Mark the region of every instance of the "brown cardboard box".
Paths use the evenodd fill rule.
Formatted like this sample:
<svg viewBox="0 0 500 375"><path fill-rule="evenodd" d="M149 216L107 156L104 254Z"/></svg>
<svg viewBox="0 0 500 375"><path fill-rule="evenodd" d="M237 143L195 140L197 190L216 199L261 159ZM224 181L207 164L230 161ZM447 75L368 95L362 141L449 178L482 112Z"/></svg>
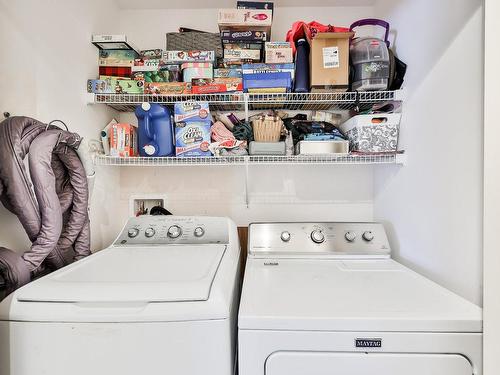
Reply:
<svg viewBox="0 0 500 375"><path fill-rule="evenodd" d="M308 40L310 47L310 71L311 91L315 92L336 91L347 91L349 82L349 43L350 39L354 34L349 32L347 33L318 33L312 39Z"/></svg>
<svg viewBox="0 0 500 375"><path fill-rule="evenodd" d="M247 31L266 32L266 40L270 39L272 20L272 10L256 9L219 9L218 14L218 24L220 30L243 31Z"/></svg>

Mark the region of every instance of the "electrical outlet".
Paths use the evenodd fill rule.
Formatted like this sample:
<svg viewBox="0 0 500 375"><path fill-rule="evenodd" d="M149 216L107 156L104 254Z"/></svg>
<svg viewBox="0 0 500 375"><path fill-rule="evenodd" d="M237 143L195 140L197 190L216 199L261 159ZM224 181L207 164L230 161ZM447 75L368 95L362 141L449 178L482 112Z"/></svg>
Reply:
<svg viewBox="0 0 500 375"><path fill-rule="evenodd" d="M129 201L129 215L133 217L135 216L139 216L150 213L152 207L159 206L167 209L167 199L166 195L156 194L141 194L130 196Z"/></svg>

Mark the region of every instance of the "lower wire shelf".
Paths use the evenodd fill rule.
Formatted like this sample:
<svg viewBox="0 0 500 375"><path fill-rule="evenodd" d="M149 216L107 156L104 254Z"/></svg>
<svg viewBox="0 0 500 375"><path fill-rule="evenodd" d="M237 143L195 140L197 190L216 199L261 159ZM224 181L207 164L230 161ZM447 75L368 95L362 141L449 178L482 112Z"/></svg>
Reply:
<svg viewBox="0 0 500 375"><path fill-rule="evenodd" d="M392 154L375 154L371 155L363 154L346 154L310 155L280 156L231 156L209 157L184 157L180 158L172 157L116 157L100 155L95 155L93 161L96 166L124 166L147 167L198 166L226 166L249 165L302 165L312 164L319 165L324 164L329 165L333 164L338 165L362 165L393 164L404 165L406 158L404 154L390 153Z"/></svg>

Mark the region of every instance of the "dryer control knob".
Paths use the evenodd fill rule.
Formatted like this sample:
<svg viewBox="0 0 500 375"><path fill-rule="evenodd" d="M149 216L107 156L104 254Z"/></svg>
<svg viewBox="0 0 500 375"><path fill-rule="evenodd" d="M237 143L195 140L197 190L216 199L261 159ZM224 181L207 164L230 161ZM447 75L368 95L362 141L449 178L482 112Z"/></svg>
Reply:
<svg viewBox="0 0 500 375"><path fill-rule="evenodd" d="M372 241L374 239L374 235L373 232L369 231L365 231L362 236L363 239L368 242Z"/></svg>
<svg viewBox="0 0 500 375"><path fill-rule="evenodd" d="M168 228L167 236L171 238L178 238L182 233L182 232L181 228L177 225L173 225Z"/></svg>
<svg viewBox="0 0 500 375"><path fill-rule="evenodd" d="M205 234L205 230L201 227L196 227L194 231L194 236L197 237L201 237Z"/></svg>
<svg viewBox="0 0 500 375"><path fill-rule="evenodd" d="M349 231L345 233L345 239L349 242L354 242L354 241L356 238L356 233L354 232Z"/></svg>
<svg viewBox="0 0 500 375"><path fill-rule="evenodd" d="M311 237L312 241L318 244L323 243L325 239L324 235L321 230L315 230L311 232Z"/></svg>
<svg viewBox="0 0 500 375"><path fill-rule="evenodd" d="M282 232L280 237L283 242L287 242L290 241L291 237L291 236L290 232L286 231L284 231Z"/></svg>
<svg viewBox="0 0 500 375"><path fill-rule="evenodd" d="M133 238L137 237L138 233L139 235L139 230L136 228L130 228L128 231L128 236L129 238Z"/></svg>
<svg viewBox="0 0 500 375"><path fill-rule="evenodd" d="M155 229L150 227L145 230L145 236L148 238L150 238L154 236L155 234Z"/></svg>

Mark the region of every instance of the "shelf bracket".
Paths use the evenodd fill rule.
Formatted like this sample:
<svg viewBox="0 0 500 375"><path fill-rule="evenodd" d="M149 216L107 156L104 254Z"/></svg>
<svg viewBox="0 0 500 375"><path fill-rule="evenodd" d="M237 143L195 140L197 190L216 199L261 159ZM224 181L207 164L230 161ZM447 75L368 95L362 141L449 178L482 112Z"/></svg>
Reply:
<svg viewBox="0 0 500 375"><path fill-rule="evenodd" d="M249 94L248 93L244 93L244 107L245 117L245 121L248 121L249 119L249 106L248 102L249 98Z"/></svg>
<svg viewBox="0 0 500 375"><path fill-rule="evenodd" d="M248 158L245 162L244 166L245 168L245 200L246 208L249 208L249 163Z"/></svg>

